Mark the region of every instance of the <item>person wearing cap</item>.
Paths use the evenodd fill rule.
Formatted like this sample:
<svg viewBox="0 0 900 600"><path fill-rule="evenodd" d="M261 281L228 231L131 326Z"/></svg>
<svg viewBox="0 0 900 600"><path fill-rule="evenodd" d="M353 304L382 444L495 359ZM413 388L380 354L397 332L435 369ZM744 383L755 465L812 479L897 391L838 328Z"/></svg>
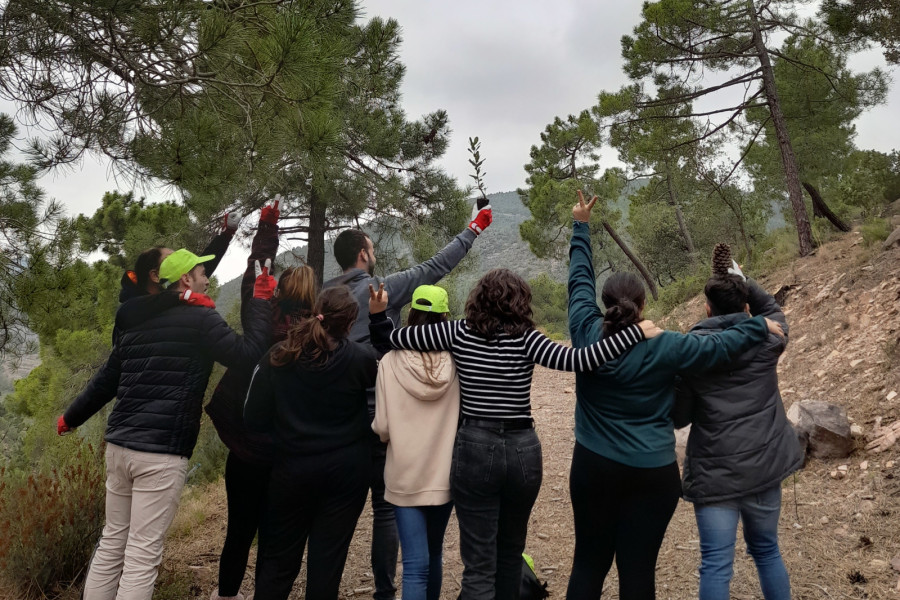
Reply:
<svg viewBox="0 0 900 600"><path fill-rule="evenodd" d="M142 295L160 293L165 288L160 281L159 269L163 260L172 253L172 249L162 246L156 246L141 253L136 261L135 268L124 273L121 279L121 287L119 297L120 303ZM220 231L202 251L200 255L213 255L212 259L204 263L207 277L211 277L225 253L239 226L243 215L237 211L228 211L222 218Z"/></svg>
<svg viewBox="0 0 900 600"><path fill-rule="evenodd" d="M69 428L78 427L110 401L110 393L99 393L114 385L118 399L109 416L105 435L107 472L106 522L86 579L83 600L151 600L165 534L175 514L189 459L199 434L202 399L215 361L229 367L256 362L269 346L270 299L276 283L264 267L255 281L254 298L243 308L245 337L238 336L213 307L185 303L182 298L205 294L209 285L204 264L213 259L213 255L198 256L183 248L168 255L159 267L159 277L168 286L165 292L137 297L122 304L116 314L114 345L106 368L99 373L68 408L60 420Z"/></svg>
<svg viewBox="0 0 900 600"><path fill-rule="evenodd" d="M441 587L443 539L452 508L450 493L450 467L460 405L459 385L453 358L448 351L427 352L400 350L387 353L380 362L376 384L376 410L372 428L387 445L386 463L384 472L385 498L394 508L402 552L402 587L404 600L439 600ZM408 317L408 325L426 325L448 321L449 311L447 291L437 286L423 284L414 291Z"/></svg>
<svg viewBox="0 0 900 600"><path fill-rule="evenodd" d="M123 303L133 298L160 293L165 289L159 273L161 262L174 251L164 246L156 246L143 251L137 258L134 269L126 271L122 276L119 302ZM207 277L211 277L234 236L242 218L241 213L231 210L223 216L221 230L201 253L205 255L213 255L212 259L203 263ZM115 396L118 374L110 364L106 362L100 369L91 382L88 393L93 396L103 396L109 401ZM173 305L180 301L195 305L215 307L213 301L204 295L188 293L187 297L169 297L169 303ZM70 426L61 415L57 421L57 431L60 436L69 432ZM119 333L113 330L113 345Z"/></svg>
<svg viewBox="0 0 900 600"><path fill-rule="evenodd" d="M492 222L492 212L490 204L480 207L476 202L469 226L433 257L409 269L382 277L375 276L376 257L373 243L367 234L358 229L347 229L338 235L334 243L334 254L343 274L324 283L323 288L346 284L357 299L360 309L358 318L350 333L350 340L369 343L369 285L377 288L383 283L389 299L386 313L393 323L400 323L400 311L411 301L414 289L422 285L433 285L454 269L470 250L474 241ZM371 553L371 561L374 578L374 600L393 600L396 592L394 582L399 544L393 506L384 499L384 475L386 447L374 433L371 437L372 451L371 499L373 511L373 527ZM375 394L373 389L367 394L370 419L375 416Z"/></svg>

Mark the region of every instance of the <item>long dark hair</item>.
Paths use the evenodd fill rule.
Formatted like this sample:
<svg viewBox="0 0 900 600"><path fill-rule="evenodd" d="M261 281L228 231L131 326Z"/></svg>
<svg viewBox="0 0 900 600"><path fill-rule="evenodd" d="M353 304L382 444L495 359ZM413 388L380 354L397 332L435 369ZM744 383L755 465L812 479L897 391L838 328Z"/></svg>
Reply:
<svg viewBox="0 0 900 600"><path fill-rule="evenodd" d="M271 352L270 363L274 366L284 366L299 361L315 365L320 365L326 363L336 341L346 338L350 328L356 320L359 308L357 301L346 286L335 286L324 290L319 294L311 316L300 320L289 332L286 340L277 345Z"/></svg>
<svg viewBox="0 0 900 600"><path fill-rule="evenodd" d="M603 327L603 336L609 336L623 330L630 325L638 323L641 319L641 312L645 302L646 296L644 285L634 274L626 272L615 272L604 284L601 295L602 301L607 310L604 316Z"/></svg>
<svg viewBox="0 0 900 600"><path fill-rule="evenodd" d="M525 280L515 273L507 269L491 269L478 281L468 297L465 308L467 326L483 337L491 339L501 332L514 336L520 336L534 328L531 303L532 297L531 289Z"/></svg>

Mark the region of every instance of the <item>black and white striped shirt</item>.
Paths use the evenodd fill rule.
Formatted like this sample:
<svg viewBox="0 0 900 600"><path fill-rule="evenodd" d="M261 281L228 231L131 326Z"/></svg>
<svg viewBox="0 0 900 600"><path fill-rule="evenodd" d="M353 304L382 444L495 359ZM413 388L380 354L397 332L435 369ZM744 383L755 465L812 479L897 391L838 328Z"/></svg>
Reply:
<svg viewBox="0 0 900 600"><path fill-rule="evenodd" d="M449 350L456 362L460 385L462 414L467 417L494 420L525 419L531 417L530 393L534 364L565 371L590 371L620 356L624 351L645 338L638 325L632 325L623 331L584 348L574 349L557 344L535 329L515 337L502 333L489 340L469 329L464 320L402 328L391 331L390 342L393 348L424 351Z"/></svg>

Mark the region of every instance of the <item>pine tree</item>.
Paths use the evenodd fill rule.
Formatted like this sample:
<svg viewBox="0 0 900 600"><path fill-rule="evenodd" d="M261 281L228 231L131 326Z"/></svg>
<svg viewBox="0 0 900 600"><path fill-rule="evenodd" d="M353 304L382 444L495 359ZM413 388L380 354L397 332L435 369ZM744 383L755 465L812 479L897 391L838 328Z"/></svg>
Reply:
<svg viewBox="0 0 900 600"><path fill-rule="evenodd" d="M655 98L638 105L642 108L683 105L725 90L744 90L739 101L724 100L714 108L679 116L708 119L702 135L711 135L730 127L739 127L747 110L764 109L776 135L786 189L798 235L800 256L806 256L812 249L811 228L804 204L797 163L774 78L771 58L779 53L771 47L771 37L776 34L803 31L791 9L795 3L788 0L761 2L757 0L699 0L688 2L681 0L661 0L643 3L643 19L631 36L624 36L622 42L626 73L636 83L651 81L655 86L670 89L682 85L683 91L675 95ZM698 71L706 74L721 73L724 80L705 84L697 76ZM751 138L759 134L750 132Z"/></svg>

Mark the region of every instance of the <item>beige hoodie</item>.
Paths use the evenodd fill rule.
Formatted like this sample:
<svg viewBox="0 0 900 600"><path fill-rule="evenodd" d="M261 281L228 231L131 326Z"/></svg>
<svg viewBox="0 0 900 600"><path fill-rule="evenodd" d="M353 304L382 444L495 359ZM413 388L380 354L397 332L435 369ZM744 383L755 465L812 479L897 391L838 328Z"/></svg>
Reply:
<svg viewBox="0 0 900 600"><path fill-rule="evenodd" d="M385 355L380 362L376 386L376 412L372 428L388 446L384 476L386 490L384 499L397 506L420 506L445 504L450 501L449 481L452 453L459 415L459 388L455 365L449 352L433 352L427 354L433 365L430 376L421 353L414 351L395 351Z"/></svg>

